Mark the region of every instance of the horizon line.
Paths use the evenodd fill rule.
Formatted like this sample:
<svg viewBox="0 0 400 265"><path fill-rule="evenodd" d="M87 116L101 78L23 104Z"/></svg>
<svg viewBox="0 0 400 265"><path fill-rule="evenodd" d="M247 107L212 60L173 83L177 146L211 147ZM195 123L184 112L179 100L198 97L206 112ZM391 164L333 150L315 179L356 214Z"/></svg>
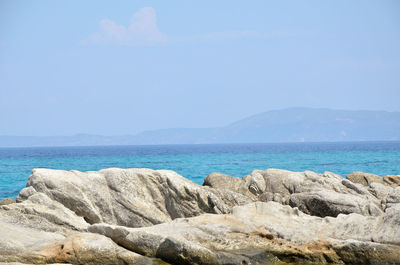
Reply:
<svg viewBox="0 0 400 265"><path fill-rule="evenodd" d="M400 143L400 140L351 140L347 141L306 141L284 142L286 141L280 142L238 142L216 143L193 143L171 144L125 144L127 145L121 144L117 144L103 145L105 144L97 145L59 145L37 146L0 146L0 149L7 149L30 148L71 148L94 147L133 147L138 146L136 147L153 146L186 146L217 145L268 145L291 144L329 144L352 143Z"/></svg>

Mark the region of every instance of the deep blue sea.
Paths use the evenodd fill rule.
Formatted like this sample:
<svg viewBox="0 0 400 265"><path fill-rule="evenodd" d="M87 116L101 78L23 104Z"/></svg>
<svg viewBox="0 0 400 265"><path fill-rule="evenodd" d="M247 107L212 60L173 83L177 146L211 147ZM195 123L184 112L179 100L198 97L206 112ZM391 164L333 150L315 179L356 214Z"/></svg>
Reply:
<svg viewBox="0 0 400 265"><path fill-rule="evenodd" d="M48 168L70 170L74 169L82 171L95 170L112 167L127 168L133 167L172 170L201 185L205 177L212 172L220 172L234 176L243 177L255 169L279 168L297 171L310 170L321 173L325 171L330 171L344 176L354 171L362 171L380 175L395 174L400 174L400 142L343 142L341 143L291 143L257 144L184 145L122 146L74 147L7 148L0 148L0 199L7 197L16 197L21 189L25 186L28 178L33 168Z"/></svg>

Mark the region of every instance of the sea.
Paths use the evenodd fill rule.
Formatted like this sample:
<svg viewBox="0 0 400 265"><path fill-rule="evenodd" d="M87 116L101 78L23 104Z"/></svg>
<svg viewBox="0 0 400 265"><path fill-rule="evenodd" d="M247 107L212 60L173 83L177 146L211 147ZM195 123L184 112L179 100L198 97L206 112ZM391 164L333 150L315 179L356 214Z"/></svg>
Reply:
<svg viewBox="0 0 400 265"><path fill-rule="evenodd" d="M113 167L122 168L144 168L173 170L192 181L201 185L205 177L212 172L219 172L238 177L242 177L257 169L264 170L270 168L276 168L297 171L311 170L320 173L327 171L333 172L342 176L357 171L367 172L383 176L400 174L400 142L328 142L324 143L291 143L247 144L167 145L113 146L61 147L0 148L0 199L8 197L15 198L21 189L25 187L32 170L36 168L47 168L69 170L90 171Z"/></svg>

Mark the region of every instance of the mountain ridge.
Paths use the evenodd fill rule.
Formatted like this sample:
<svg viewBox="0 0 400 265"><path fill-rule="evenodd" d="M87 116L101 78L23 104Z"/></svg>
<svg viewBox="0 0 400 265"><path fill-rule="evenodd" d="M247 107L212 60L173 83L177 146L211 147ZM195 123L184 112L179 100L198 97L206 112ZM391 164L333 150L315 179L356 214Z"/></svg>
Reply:
<svg viewBox="0 0 400 265"><path fill-rule="evenodd" d="M250 116L220 127L206 128L172 128L144 131L134 135L109 136L85 134L78 134L71 136L0 136L0 147L23 147L46 146L74 146L97 145L140 145L163 144L205 144L228 143L260 143L283 142L323 142L346 141L400 141L400 112L364 110L338 110L326 108L312 108L296 107L277 110L271 110Z"/></svg>

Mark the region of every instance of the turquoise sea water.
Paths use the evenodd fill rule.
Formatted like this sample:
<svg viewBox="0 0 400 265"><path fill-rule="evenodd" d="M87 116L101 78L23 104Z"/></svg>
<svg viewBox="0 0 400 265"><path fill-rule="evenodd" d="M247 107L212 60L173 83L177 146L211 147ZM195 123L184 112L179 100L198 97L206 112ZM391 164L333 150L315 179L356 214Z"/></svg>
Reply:
<svg viewBox="0 0 400 265"><path fill-rule="evenodd" d="M135 167L173 170L197 183L202 184L205 177L212 172L220 172L234 176L241 177L250 173L255 169L279 168L297 171L310 170L321 173L325 171L330 171L344 176L354 171L361 171L381 175L400 174L400 142L364 142L346 143L295 143L273 144L232 144L210 145L171 145L149 146L111 146L89 147L52 147L30 148L0 148L0 199L7 197L16 197L20 190L24 187L33 168L46 168L87 171L112 167L127 168Z"/></svg>

